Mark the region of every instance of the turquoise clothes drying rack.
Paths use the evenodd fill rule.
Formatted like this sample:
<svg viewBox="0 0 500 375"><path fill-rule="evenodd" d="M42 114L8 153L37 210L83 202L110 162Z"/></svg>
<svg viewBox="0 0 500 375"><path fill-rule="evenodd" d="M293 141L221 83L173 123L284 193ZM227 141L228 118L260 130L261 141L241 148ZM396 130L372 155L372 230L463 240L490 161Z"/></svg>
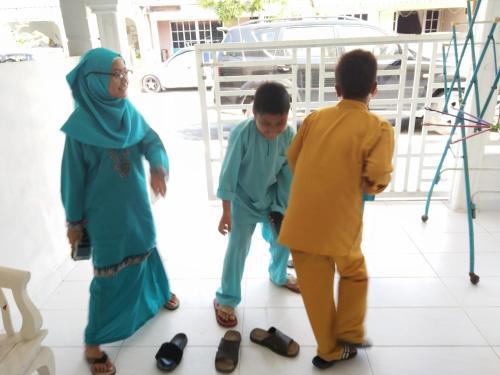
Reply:
<svg viewBox="0 0 500 375"><path fill-rule="evenodd" d="M455 86L459 97L459 108L453 124L445 147L427 195L425 211L421 218L424 223L429 219L429 211L431 199L435 185L439 183L444 161L450 148L455 131L459 128L461 133L461 137L463 165L469 240L469 276L472 284L478 284L480 277L474 272L475 264L474 231L473 222L475 215L475 209L471 197L469 165L467 146L467 140L472 135L466 136L466 121L471 121L466 116L464 109L470 94L474 89L475 103L475 109L479 119L483 118L492 98L496 96L497 86L500 76L496 56L496 43L494 37L496 26L500 19L499 17L493 21L475 21L481 4L481 0L477 1L476 6L472 15L470 0L467 0L467 18L468 30L462 50L459 57L456 28L456 24L452 24L452 37L447 50L443 44L443 67L445 91L445 100L443 113L447 113L448 105ZM493 49L495 77L485 102L481 106L477 76L489 48ZM491 28L478 60L476 61L473 26L477 23L491 23ZM460 68L469 44L472 61L473 72L470 80L467 84L464 91L462 91L460 75ZM446 66L451 47L453 47L456 66L451 84L448 87ZM476 134L483 131L479 126L473 130Z"/></svg>

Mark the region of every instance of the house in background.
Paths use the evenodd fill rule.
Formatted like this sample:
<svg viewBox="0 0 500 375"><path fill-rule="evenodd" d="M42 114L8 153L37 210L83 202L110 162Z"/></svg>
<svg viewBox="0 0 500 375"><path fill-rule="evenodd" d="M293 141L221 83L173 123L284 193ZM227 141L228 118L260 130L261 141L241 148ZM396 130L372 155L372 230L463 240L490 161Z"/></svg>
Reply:
<svg viewBox="0 0 500 375"><path fill-rule="evenodd" d="M224 35L220 28L222 24L213 10L202 8L196 0L4 0L0 5L0 25L16 32L20 43L19 32L41 36L37 39L46 47L56 47L68 52L73 46L77 52L102 45L119 50L134 65L166 60L178 50L198 43L216 43L221 41ZM327 0L288 0L287 5L275 4L268 4L262 12L254 15L246 14L238 22L242 23L252 19L258 19L288 17L332 16L347 15L356 17L378 25L389 31L405 33L422 33L450 31L452 22L466 22L465 0L353 0L348 2ZM464 24L459 30L465 30Z"/></svg>

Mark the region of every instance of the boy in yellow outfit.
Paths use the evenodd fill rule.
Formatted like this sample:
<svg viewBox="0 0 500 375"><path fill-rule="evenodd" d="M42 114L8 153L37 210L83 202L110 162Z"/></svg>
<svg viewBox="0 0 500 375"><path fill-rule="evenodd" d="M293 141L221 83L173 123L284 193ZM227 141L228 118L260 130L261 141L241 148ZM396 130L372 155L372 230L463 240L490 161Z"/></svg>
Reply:
<svg viewBox="0 0 500 375"><path fill-rule="evenodd" d="M343 55L336 66L336 91L341 100L337 105L319 110L311 114L305 119L288 151L289 166L294 173L287 212L283 221L278 241L291 249L304 303L318 346L313 362L316 367L327 369L338 361L353 358L357 353L356 347L364 346L367 342L364 335L364 321L366 310L368 277L364 258L360 247L362 235L362 194L376 194L382 192L390 182L394 144L393 129L387 121L370 112L368 108L369 98L377 92L377 59L369 52L357 49ZM333 290L335 267L340 275L337 309L335 306Z"/></svg>

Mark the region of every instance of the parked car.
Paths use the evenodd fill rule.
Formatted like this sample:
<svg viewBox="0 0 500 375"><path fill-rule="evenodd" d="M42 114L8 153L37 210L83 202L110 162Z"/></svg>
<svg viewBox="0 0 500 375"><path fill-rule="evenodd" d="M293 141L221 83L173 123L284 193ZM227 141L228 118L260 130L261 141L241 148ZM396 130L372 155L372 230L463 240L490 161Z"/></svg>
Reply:
<svg viewBox="0 0 500 375"><path fill-rule="evenodd" d="M33 54L25 52L11 52L1 53L0 51L0 63L13 62L28 61L32 61L33 59Z"/></svg>
<svg viewBox="0 0 500 375"><path fill-rule="evenodd" d="M159 92L165 89L188 88L194 88L198 86L195 51L193 47L188 47L177 52L166 61L160 65L152 68L145 74L141 77L141 86L144 92ZM212 75L206 67L205 74L207 80L206 85L211 88Z"/></svg>
<svg viewBox="0 0 500 375"><path fill-rule="evenodd" d="M357 18L343 16L326 19L311 19L264 22L254 21L228 29L222 43L247 43L294 40L307 40L377 36L381 37L391 35L379 27ZM215 72L220 76L277 75L290 73L292 66L285 64L279 64L279 59L291 58L291 49L263 49L252 51L222 51L216 54L216 62L263 61L260 65L252 64L234 67L219 66ZM400 44L383 44L381 45L364 45L359 47L370 51L383 58L378 60L380 70L400 70L401 60L397 55L401 55L403 50ZM320 48L311 48L311 82L310 101L317 101L319 96L319 72ZM306 61L305 50L298 49L297 85L299 101L305 100L306 92ZM416 53L409 48L406 75L405 96L410 97L412 92L416 62ZM259 81L242 80L241 81L220 82L220 90L250 90L258 87ZM419 91L418 96L424 97L427 90L427 76L429 71L430 59L422 57ZM247 104L253 101L253 96L222 95L221 104ZM383 75L378 77L379 86L399 84L399 74ZM356 47L331 47L326 50L326 57L336 57ZM392 104L372 104L370 109L392 113L396 112L396 103ZM379 90L377 99L397 99L398 89ZM327 78L324 82L324 88L334 88L334 78ZM335 92L326 92L324 98L329 101L337 99ZM434 83L444 82L438 68ZM436 86L432 96L439 96L443 94L443 90ZM335 71L335 64L328 64L325 71L330 73ZM283 78L282 83L291 88L293 82L288 78ZM403 121L403 127L407 126L408 115ZM447 79L451 81L451 74ZM448 70L454 72L452 68Z"/></svg>

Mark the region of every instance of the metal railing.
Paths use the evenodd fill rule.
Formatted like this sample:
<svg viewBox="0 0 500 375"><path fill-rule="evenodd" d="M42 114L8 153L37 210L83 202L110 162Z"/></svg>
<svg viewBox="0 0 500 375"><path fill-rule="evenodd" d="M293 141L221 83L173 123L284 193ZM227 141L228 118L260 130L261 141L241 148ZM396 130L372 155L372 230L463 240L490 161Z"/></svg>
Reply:
<svg viewBox="0 0 500 375"><path fill-rule="evenodd" d="M289 119L292 126L296 127L313 110L339 102L334 87L334 66L343 51L358 48L373 50L379 60L378 81L378 94L370 102L370 109L389 119L394 125L396 140L396 148L393 161L394 169L391 183L384 195L388 198L423 198L432 178L440 153L441 147L447 136L436 132L442 130L419 126L423 122L440 122L429 118L434 114L424 111L424 107L442 108L444 80L442 65L442 45L450 40L451 33L436 33L436 34L312 40L250 43L231 43L196 45L196 54L200 102L209 198L215 198L214 176L218 175L230 128L243 120L252 109L252 97L259 82L267 80L276 80L286 84L292 99ZM434 197L448 197L452 184L443 179ZM205 76L207 66L211 68L211 77ZM451 160L446 167L455 167L455 163ZM465 78L469 71L465 71L460 73ZM208 53L211 57L208 63L206 57Z"/></svg>

